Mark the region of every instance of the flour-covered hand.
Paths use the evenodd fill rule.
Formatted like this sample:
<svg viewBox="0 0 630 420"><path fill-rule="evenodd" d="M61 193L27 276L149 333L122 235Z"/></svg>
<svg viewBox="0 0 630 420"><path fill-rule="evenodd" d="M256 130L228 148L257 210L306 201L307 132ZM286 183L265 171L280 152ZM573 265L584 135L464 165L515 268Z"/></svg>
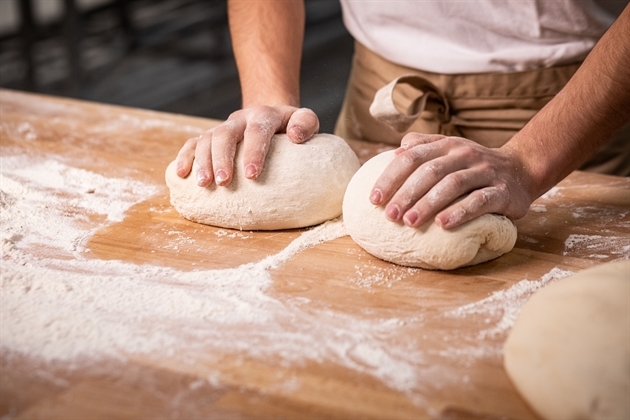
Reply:
<svg viewBox="0 0 630 420"><path fill-rule="evenodd" d="M232 113L226 121L196 137L187 140L179 152L176 161L178 177L187 177L192 170L193 160L197 161L197 173L191 175L196 177L197 184L202 187L210 185L213 180L220 186L229 185L232 180L237 143L243 141L244 153L243 168L248 179L256 179L262 171L271 139L275 133L286 132L292 142L301 143L311 138L319 130L319 120L311 109L288 106L258 106L250 108L245 108Z"/></svg>
<svg viewBox="0 0 630 420"><path fill-rule="evenodd" d="M435 217L435 223L446 229L454 228L485 213L501 214L515 220L525 215L534 197L530 191L528 178L520 159L515 152L506 147L495 149L487 148L464 138L410 133L403 138L396 157L385 170L375 184L370 197L371 202L376 205L384 206L387 218L393 221L401 221L409 226L417 227Z"/></svg>

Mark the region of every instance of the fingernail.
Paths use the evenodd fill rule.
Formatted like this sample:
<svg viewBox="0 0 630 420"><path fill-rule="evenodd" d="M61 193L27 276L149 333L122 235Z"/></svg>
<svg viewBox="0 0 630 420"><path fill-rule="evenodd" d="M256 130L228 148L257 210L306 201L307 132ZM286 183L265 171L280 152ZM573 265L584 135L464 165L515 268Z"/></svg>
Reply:
<svg viewBox="0 0 630 420"><path fill-rule="evenodd" d="M215 180L217 184L221 184L227 180L227 175L225 171L221 169L215 172Z"/></svg>
<svg viewBox="0 0 630 420"><path fill-rule="evenodd" d="M197 183L199 186L203 186L208 180L208 175L206 171L204 170L199 170L197 173Z"/></svg>
<svg viewBox="0 0 630 420"><path fill-rule="evenodd" d="M305 134L303 130L298 127L294 127L290 129L290 136L300 141L304 140Z"/></svg>
<svg viewBox="0 0 630 420"><path fill-rule="evenodd" d="M375 205L377 205L381 203L382 199L382 195L380 191L378 190L374 190L371 195L370 198L371 203Z"/></svg>
<svg viewBox="0 0 630 420"><path fill-rule="evenodd" d="M386 210L386 214L388 218L392 221L397 221L400 213L400 210L398 206L394 204L395 205L389 205Z"/></svg>
<svg viewBox="0 0 630 420"><path fill-rule="evenodd" d="M448 229L450 226L451 222L450 218L446 217L442 216L444 217L436 217L434 221L436 225L443 229Z"/></svg>
<svg viewBox="0 0 630 420"><path fill-rule="evenodd" d="M415 210L411 210L406 213L404 217L404 221L407 226L413 226L417 221L419 217L419 213Z"/></svg>
<svg viewBox="0 0 630 420"><path fill-rule="evenodd" d="M245 172L245 176L250 179L255 177L258 173L258 170L255 164L250 164L246 167Z"/></svg>

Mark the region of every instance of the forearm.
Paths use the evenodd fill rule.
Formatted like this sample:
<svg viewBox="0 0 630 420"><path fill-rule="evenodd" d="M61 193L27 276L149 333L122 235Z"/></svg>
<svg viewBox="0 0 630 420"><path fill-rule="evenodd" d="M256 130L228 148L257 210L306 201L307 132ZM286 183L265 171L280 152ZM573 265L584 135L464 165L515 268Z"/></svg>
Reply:
<svg viewBox="0 0 630 420"><path fill-rule="evenodd" d="M241 84L244 108L259 105L286 105L299 106L299 78L305 16L303 0L279 1L254 1L230 0L228 4L229 23L233 47Z"/></svg>
<svg viewBox="0 0 630 420"><path fill-rule="evenodd" d="M504 146L504 150L519 157L523 163L523 176L533 200L538 197L578 167L616 132L625 123L630 120L630 6L628 6L609 30L596 45L583 64L563 90L546 106L518 133Z"/></svg>

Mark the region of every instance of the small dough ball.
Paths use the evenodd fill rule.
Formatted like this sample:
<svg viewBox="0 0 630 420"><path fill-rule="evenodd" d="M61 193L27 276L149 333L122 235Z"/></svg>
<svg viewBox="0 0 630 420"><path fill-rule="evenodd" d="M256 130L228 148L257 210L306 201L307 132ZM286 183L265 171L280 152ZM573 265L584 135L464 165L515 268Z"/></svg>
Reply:
<svg viewBox="0 0 630 420"><path fill-rule="evenodd" d="M513 383L524 398L543 418L551 419L630 419L630 261L621 261L600 265L583 271L545 287L532 296L524 306L504 346L504 366Z"/></svg>
<svg viewBox="0 0 630 420"><path fill-rule="evenodd" d="M277 134L272 139L263 171L256 180L247 179L244 174L242 141L237 148L233 179L229 186L223 187L213 183L207 187L199 187L196 182L196 164L189 176L183 180L176 174L174 161L167 167L165 177L170 192L171 203L181 215L192 221L220 227L245 230L274 230L300 228L321 223L339 216L345 189L352 176L360 166L358 158L343 139L329 134L318 134L303 144L295 144L289 140L286 134Z"/></svg>
<svg viewBox="0 0 630 420"><path fill-rule="evenodd" d="M377 179L394 158L394 151L388 151L374 157L364 164L352 179L346 191L343 202L343 212L345 226L352 239L368 252L381 259L401 265L433 269L449 270L464 266L475 265L496 258L512 249L515 243L517 235L515 226L510 220L503 216L487 214L454 229L444 230L431 221L417 228L408 227L401 223L391 222L386 218L383 207L377 207L369 201L371 191Z"/></svg>

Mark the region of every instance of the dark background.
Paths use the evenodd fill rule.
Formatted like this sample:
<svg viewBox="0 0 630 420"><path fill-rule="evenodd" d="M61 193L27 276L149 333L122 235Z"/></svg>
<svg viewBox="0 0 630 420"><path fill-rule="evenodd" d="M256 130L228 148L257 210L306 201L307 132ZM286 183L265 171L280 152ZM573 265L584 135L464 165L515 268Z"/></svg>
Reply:
<svg viewBox="0 0 630 420"><path fill-rule="evenodd" d="M237 74L230 43L225 0L0 0L0 86L7 88L204 117L223 119L240 107L241 100ZM321 132L332 132L342 101L349 72L353 45L352 39L343 26L339 0L306 0L307 19L301 79L302 106L312 108L320 116Z"/></svg>

